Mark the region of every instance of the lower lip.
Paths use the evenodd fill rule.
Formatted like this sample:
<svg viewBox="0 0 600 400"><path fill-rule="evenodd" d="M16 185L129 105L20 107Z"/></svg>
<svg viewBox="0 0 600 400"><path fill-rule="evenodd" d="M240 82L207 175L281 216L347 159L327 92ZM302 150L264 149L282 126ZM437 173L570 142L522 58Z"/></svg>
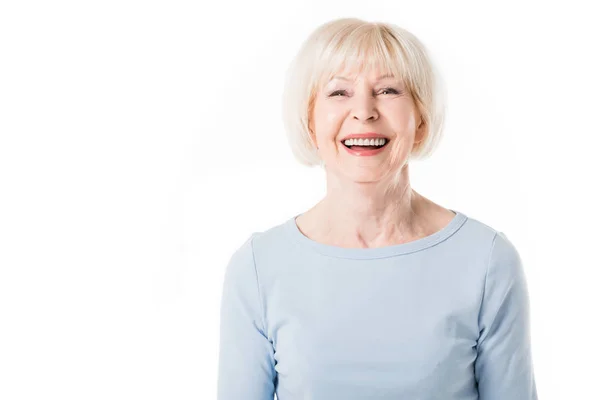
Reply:
<svg viewBox="0 0 600 400"><path fill-rule="evenodd" d="M388 141L383 147L375 149L351 149L345 146L343 143L341 144L344 149L351 154L355 156L373 156L378 154L382 152L388 147L389 143Z"/></svg>

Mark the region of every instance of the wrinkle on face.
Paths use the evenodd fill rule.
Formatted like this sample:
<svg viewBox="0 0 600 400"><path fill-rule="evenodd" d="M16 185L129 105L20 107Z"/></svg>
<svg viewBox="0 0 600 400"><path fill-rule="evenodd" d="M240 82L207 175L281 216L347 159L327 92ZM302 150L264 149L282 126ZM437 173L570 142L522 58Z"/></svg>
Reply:
<svg viewBox="0 0 600 400"><path fill-rule="evenodd" d="M328 166L341 170L351 169L355 166L371 165L373 160L365 160L346 154L339 146L343 145L340 141L342 137L350 133L369 131L375 131L390 137L392 148L387 159L383 160L379 173L401 168L414 144L416 120L420 119L411 95L407 92L406 87L402 82L389 76L383 78L375 71L353 74L341 73L346 79L333 79L320 86L312 101L311 117L309 122L313 140L317 145L320 156ZM381 92L381 89L391 87L401 93ZM339 90L345 91L337 97L329 97L330 93ZM373 119L366 117L361 120L360 115L377 115Z"/></svg>

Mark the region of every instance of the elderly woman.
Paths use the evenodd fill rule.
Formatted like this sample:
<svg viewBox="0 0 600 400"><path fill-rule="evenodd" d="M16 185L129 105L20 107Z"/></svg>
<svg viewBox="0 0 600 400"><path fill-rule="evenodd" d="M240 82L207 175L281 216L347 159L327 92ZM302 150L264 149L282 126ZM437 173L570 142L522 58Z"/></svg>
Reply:
<svg viewBox="0 0 600 400"><path fill-rule="evenodd" d="M255 232L234 252L226 269L221 301L218 400L273 400L331 400L377 399L436 400L537 400L530 342L528 289L520 257L507 235L458 211L445 208L412 189L409 179L409 161L430 155L441 135L444 116L439 78L424 46L414 35L395 25L343 18L322 25L306 40L290 69L284 96L284 120L294 156L303 164L323 167L328 185L325 197L310 209L262 232Z"/></svg>

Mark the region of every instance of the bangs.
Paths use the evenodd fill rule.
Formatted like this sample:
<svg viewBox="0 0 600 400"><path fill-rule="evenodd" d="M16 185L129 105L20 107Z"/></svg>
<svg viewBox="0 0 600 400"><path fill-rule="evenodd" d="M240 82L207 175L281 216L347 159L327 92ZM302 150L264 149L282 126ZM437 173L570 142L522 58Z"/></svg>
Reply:
<svg viewBox="0 0 600 400"><path fill-rule="evenodd" d="M336 75L343 74L347 72L353 75L372 72L376 70L383 75L390 75L406 84L409 77L407 65L401 48L395 45L388 32L376 26L365 25L345 34L336 35L323 51L319 59L328 61L319 65L315 71L315 89L321 88Z"/></svg>

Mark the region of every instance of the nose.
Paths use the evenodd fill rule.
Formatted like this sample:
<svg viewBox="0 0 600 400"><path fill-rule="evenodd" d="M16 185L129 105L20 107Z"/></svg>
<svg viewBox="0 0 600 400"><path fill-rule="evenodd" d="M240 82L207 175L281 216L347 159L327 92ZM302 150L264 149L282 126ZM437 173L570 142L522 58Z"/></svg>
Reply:
<svg viewBox="0 0 600 400"><path fill-rule="evenodd" d="M352 110L353 118L360 121L373 121L378 119L379 115L377 111L375 99L369 95L354 95L354 102Z"/></svg>

